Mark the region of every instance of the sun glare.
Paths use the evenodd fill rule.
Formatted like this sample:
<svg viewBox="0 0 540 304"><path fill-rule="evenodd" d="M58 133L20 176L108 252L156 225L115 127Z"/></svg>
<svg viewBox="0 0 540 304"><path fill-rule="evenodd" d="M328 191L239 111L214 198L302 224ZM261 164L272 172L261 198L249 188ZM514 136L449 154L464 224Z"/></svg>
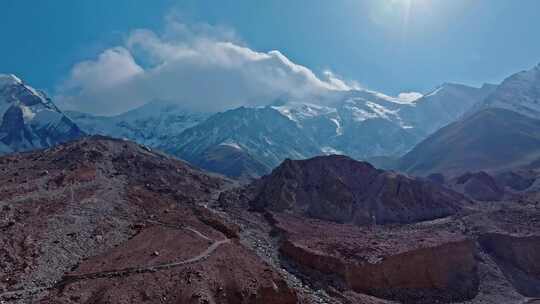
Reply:
<svg viewBox="0 0 540 304"><path fill-rule="evenodd" d="M411 20L415 14L420 14L425 11L429 9L430 4L431 0L386 0L385 3L385 10L392 16L399 18L401 24L403 35L407 35L409 28Z"/></svg>

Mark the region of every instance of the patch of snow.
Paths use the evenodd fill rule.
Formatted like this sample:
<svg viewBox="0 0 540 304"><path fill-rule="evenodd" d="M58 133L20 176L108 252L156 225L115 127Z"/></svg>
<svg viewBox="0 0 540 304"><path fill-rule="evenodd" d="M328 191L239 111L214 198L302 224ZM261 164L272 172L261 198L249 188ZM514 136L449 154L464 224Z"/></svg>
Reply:
<svg viewBox="0 0 540 304"><path fill-rule="evenodd" d="M403 102L412 103L419 99L423 97L423 94L416 92L403 92L399 94L397 98L403 101Z"/></svg>
<svg viewBox="0 0 540 304"><path fill-rule="evenodd" d="M231 147L238 150L242 150L242 147L236 143L237 142L227 140L227 141L221 143L218 145Z"/></svg>
<svg viewBox="0 0 540 304"><path fill-rule="evenodd" d="M353 120L358 122L362 122L369 119L373 119L378 117L376 113L369 112L363 109L361 109L354 105L348 104L344 106L344 110L345 109L351 112Z"/></svg>
<svg viewBox="0 0 540 304"><path fill-rule="evenodd" d="M336 135L341 135L343 134L343 130L341 125L338 119L334 118L330 118L330 119L336 126Z"/></svg>
<svg viewBox="0 0 540 304"><path fill-rule="evenodd" d="M31 108L22 104L20 104L19 107L21 108L23 117L25 123L28 123L33 120L33 119L36 115L32 110Z"/></svg>
<svg viewBox="0 0 540 304"><path fill-rule="evenodd" d="M321 148L321 150L324 154L329 155L345 155L345 153L334 148L329 146L325 146Z"/></svg>
<svg viewBox="0 0 540 304"><path fill-rule="evenodd" d="M443 86L441 86L439 87L430 93L424 96L427 97L431 97L438 94L443 88Z"/></svg>
<svg viewBox="0 0 540 304"><path fill-rule="evenodd" d="M284 105L278 106L270 106L279 112L286 117L293 121L298 122L306 119L328 114L336 112L335 108L328 107L309 103L292 102Z"/></svg>
<svg viewBox="0 0 540 304"><path fill-rule="evenodd" d="M397 115L397 111L393 111L386 108L385 107L373 102L368 102L370 101L366 102L366 106L367 106L375 113L380 117L387 119L390 119L389 115L395 116Z"/></svg>
<svg viewBox="0 0 540 304"><path fill-rule="evenodd" d="M422 94L415 92L407 92L401 93L397 96L399 97L394 97L375 91L368 90L364 90L364 92L366 92L372 95L377 98L393 103L400 104L409 104L413 102L422 97Z"/></svg>
<svg viewBox="0 0 540 304"><path fill-rule="evenodd" d="M266 143L267 144L271 146L274 145L274 142L269 139L268 137L264 136L263 137L263 138Z"/></svg>
<svg viewBox="0 0 540 304"><path fill-rule="evenodd" d="M0 74L0 87L2 87L10 85L21 84L22 82L23 81L16 76L12 74Z"/></svg>
<svg viewBox="0 0 540 304"><path fill-rule="evenodd" d="M292 113L290 107L284 106L272 106L272 108L276 110L286 117L290 120L296 122L298 122Z"/></svg>
<svg viewBox="0 0 540 304"><path fill-rule="evenodd" d="M50 125L55 125L59 123L63 117L63 114L60 113L50 109L45 108L47 109L42 109L36 113L34 113L34 115L31 120L31 124L41 126Z"/></svg>

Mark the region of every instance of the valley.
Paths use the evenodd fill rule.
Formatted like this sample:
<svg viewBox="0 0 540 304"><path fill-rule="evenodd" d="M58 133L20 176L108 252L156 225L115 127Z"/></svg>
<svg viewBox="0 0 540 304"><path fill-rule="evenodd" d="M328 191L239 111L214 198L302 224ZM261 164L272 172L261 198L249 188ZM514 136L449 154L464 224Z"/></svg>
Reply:
<svg viewBox="0 0 540 304"><path fill-rule="evenodd" d="M540 121L537 111L540 66L507 77L501 84L475 87L446 83L427 93L393 97L365 89L335 90L306 100L285 96L264 106L242 106L219 112L187 110L174 101L155 100L119 115L103 116L59 109L49 97L13 75L0 75L0 304L53 303L183 303L202 304L271 303L331 304L438 303L535 303L540 297Z"/></svg>

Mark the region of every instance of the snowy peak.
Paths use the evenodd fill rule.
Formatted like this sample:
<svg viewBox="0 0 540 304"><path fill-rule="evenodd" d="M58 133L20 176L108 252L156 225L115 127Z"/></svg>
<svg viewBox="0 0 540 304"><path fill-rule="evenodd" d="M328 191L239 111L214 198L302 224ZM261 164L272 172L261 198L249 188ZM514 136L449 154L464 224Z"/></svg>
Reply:
<svg viewBox="0 0 540 304"><path fill-rule="evenodd" d="M0 153L8 153L43 148L77 138L83 135L76 125L61 112L44 93L38 91L27 85L19 78L14 75L8 74L0 74Z"/></svg>
<svg viewBox="0 0 540 304"><path fill-rule="evenodd" d="M22 80L12 74L0 74L0 88L10 85L22 84Z"/></svg>

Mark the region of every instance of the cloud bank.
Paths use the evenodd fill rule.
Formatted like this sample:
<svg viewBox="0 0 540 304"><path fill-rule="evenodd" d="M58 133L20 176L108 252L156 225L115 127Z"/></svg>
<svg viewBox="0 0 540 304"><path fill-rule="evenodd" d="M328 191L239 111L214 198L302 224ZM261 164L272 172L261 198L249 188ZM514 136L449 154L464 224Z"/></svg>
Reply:
<svg viewBox="0 0 540 304"><path fill-rule="evenodd" d="M180 103L187 109L195 111L218 111L239 106L254 106L265 105L281 96L286 95L296 98L305 98L322 95L331 91L342 91L357 88L353 83L346 82L330 71L325 71L319 76L309 69L291 61L279 51L259 52L251 49L241 43L232 30L204 25L190 26L170 20L164 32L159 34L149 30L142 29L131 32L123 45L117 46L106 50L93 59L75 64L65 82L58 89L55 97L62 108L104 115L113 115L132 109L152 100L164 100Z"/></svg>

